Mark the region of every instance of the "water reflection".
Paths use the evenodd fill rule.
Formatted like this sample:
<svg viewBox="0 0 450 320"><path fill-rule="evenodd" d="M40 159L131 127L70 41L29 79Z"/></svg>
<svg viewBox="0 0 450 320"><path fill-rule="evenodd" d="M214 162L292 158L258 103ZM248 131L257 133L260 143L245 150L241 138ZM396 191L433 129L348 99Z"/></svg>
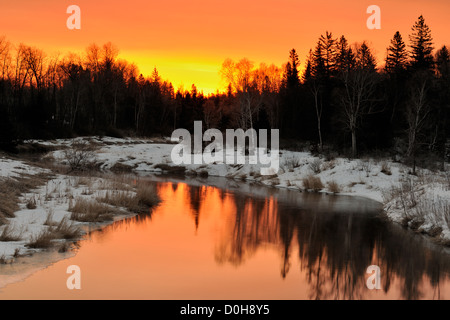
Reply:
<svg viewBox="0 0 450 320"><path fill-rule="evenodd" d="M292 259L299 259L301 272L305 274L308 285L310 299L363 299L367 289L365 285L367 267L373 264L380 266L382 277L382 290L387 293L395 281L398 285L403 299L420 299L425 297L422 291L427 284L433 289L433 295L428 297L440 299L440 283L449 281L450 259L448 254L443 252L441 248L427 244L419 237L397 226L383 220L376 211L355 213L342 210L336 205L340 198L328 195L327 205L315 206L315 202L323 201L324 196L309 194L300 197L312 207L292 205L292 197L299 198L299 193L287 190L286 197L280 199L272 195L266 198L254 197L248 194L233 193L205 186L183 185L187 188L175 189L161 182L158 187L159 192L169 197L177 195L167 195L167 192L184 192L183 198L190 200L188 212L193 216L195 228L198 229L202 214L207 210L223 215L222 223L215 246L214 257L218 265L228 263L237 266L241 266L254 255L257 250L269 246L277 249L280 257L280 276L285 279L289 272L299 272L291 269ZM217 202L214 209L202 207L208 197L213 197Z"/></svg>
<svg viewBox="0 0 450 320"><path fill-rule="evenodd" d="M74 257L57 263L22 282L7 286L0 294L0 299L20 298L141 299L404 299L437 299L450 297L450 254L409 232L380 218L380 205L374 202L347 197L300 193L296 191L274 189L222 179L194 180L189 181L152 177L163 202L149 215L142 215L117 222L100 231L94 231L82 242ZM78 265L83 269L83 291L70 293L65 287L66 267L73 264ZM381 267L382 290L368 290L365 284L367 267L374 264ZM34 288L46 287L45 293Z"/></svg>

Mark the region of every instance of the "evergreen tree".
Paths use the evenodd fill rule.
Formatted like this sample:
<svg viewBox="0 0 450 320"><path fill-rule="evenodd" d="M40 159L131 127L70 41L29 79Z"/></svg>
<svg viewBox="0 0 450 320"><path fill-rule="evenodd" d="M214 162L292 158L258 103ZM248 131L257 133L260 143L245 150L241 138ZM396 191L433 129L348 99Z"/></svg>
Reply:
<svg viewBox="0 0 450 320"><path fill-rule="evenodd" d="M328 78L333 76L335 71L336 65L336 39L333 38L332 33L327 31L325 35L321 35L319 41L321 48L322 60L323 60L325 75Z"/></svg>
<svg viewBox="0 0 450 320"><path fill-rule="evenodd" d="M345 36L341 36L337 44L336 63L336 70L339 72L348 71L346 70L352 69L355 65L355 57L353 51L348 44L348 42Z"/></svg>
<svg viewBox="0 0 450 320"><path fill-rule="evenodd" d="M397 31L391 41L391 45L389 46L387 55L386 60L385 71L388 73L398 73L406 69L408 61L408 55L406 50L406 46L399 31Z"/></svg>
<svg viewBox="0 0 450 320"><path fill-rule="evenodd" d="M430 29L426 23L422 15L421 15L415 23L412 29L412 34L410 35L411 61L411 67L416 70L424 69L429 70L433 68L433 57L432 52L434 48Z"/></svg>
<svg viewBox="0 0 450 320"><path fill-rule="evenodd" d="M295 49L292 49L289 54L289 60L286 71L286 77L287 85L292 88L298 87L300 84L299 73L298 69L300 64L298 56Z"/></svg>
<svg viewBox="0 0 450 320"><path fill-rule="evenodd" d="M357 49L356 62L357 66L365 70L371 71L375 71L376 69L376 60L366 42L363 42Z"/></svg>
<svg viewBox="0 0 450 320"><path fill-rule="evenodd" d="M313 58L313 54L311 48L308 55L308 56L306 60L306 66L302 76L302 82L305 83L310 79L311 79L312 75Z"/></svg>
<svg viewBox="0 0 450 320"><path fill-rule="evenodd" d="M441 78L448 79L450 74L450 55L449 51L445 45L436 53L436 69L437 75Z"/></svg>
<svg viewBox="0 0 450 320"><path fill-rule="evenodd" d="M318 41L315 49L312 55L312 60L311 73L313 77L318 78L325 78L327 73L326 71L325 62L323 56L323 51L324 51L322 43Z"/></svg>

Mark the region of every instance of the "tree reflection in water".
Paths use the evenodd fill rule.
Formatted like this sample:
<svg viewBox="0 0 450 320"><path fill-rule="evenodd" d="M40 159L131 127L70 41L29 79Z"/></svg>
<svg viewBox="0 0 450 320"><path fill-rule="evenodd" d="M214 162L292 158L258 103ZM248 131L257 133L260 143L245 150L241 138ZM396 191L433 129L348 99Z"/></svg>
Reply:
<svg viewBox="0 0 450 320"><path fill-rule="evenodd" d="M225 229L215 246L215 259L218 264L230 263L236 266L243 264L259 250L268 246L278 248L281 264L280 271L281 277L285 278L289 272L296 272L290 268L292 259L299 259L301 268L306 274L311 299L362 299L366 291L367 267L373 264L380 266L382 277L382 289L387 293L395 279L400 282L402 299L420 299L422 287L426 281L435 290L434 298L440 298L440 282L448 278L450 267L450 257L437 247L426 244L424 240L394 224L383 220L377 212L359 214L333 208L334 196L328 196L328 205L316 208L303 207L280 200L273 196L258 198L248 194L232 193L221 190L220 198L222 202L226 199L232 199L235 208L231 218L224 219ZM196 229L199 224L202 201L207 195L205 186L189 186L188 195ZM321 201L322 196L294 194L296 198L301 198L305 201ZM299 251L292 252L294 247Z"/></svg>
<svg viewBox="0 0 450 320"><path fill-rule="evenodd" d="M381 269L382 291L387 292L394 289L405 299L419 299L424 297L424 287L429 295L431 289L435 299L440 299L440 285L445 281L449 281L450 255L441 248L402 228L381 218L378 210L366 205L364 201L352 199L346 202L344 197L301 193L294 191L269 189L265 187L232 185L228 188L180 183L158 182L158 190L183 199L182 213L191 215L196 234L202 226L202 220L212 215L219 215L220 226L214 237L214 259L218 265L230 264L238 268L242 266L256 254L258 250L276 250L280 258L280 278L285 279L291 272L300 272L305 275L309 299L363 299L369 290L366 286L367 276L366 271L369 265L378 265ZM151 214L119 222L112 228L135 223L140 224L151 223ZM205 205L212 199L216 202L213 207ZM300 270L293 269L292 265L299 266ZM257 192L258 188L264 189L263 193Z"/></svg>

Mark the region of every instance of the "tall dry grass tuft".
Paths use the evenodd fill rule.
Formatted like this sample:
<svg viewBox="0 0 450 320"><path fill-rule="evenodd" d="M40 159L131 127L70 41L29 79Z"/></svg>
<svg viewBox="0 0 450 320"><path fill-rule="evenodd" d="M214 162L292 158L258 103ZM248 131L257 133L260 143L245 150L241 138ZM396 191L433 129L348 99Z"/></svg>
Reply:
<svg viewBox="0 0 450 320"><path fill-rule="evenodd" d="M52 247L53 245L52 240L56 239L56 235L51 230L47 229L32 237L30 241L25 246L30 248L39 249L44 249Z"/></svg>
<svg viewBox="0 0 450 320"><path fill-rule="evenodd" d="M76 239L82 236L82 230L76 226L75 226L73 222L69 222L68 218L65 216L56 227L50 229L53 233L56 238L63 239Z"/></svg>
<svg viewBox="0 0 450 320"><path fill-rule="evenodd" d="M69 207L69 211L72 212L70 219L75 221L84 222L100 222L111 221L114 213L117 213L117 210L113 209L110 207L102 203L100 203L94 200L87 200L82 198L78 198L73 206Z"/></svg>
<svg viewBox="0 0 450 320"><path fill-rule="evenodd" d="M341 188L339 184L335 181L333 180L329 182L328 183L328 190L331 192L337 194L335 193L339 193L341 192Z"/></svg>
<svg viewBox="0 0 450 320"><path fill-rule="evenodd" d="M315 192L317 192L323 189L324 187L324 186L320 178L315 176L310 175L308 176L301 181L303 181L303 185L306 190L311 190Z"/></svg>
<svg viewBox="0 0 450 320"><path fill-rule="evenodd" d="M35 189L45 184L48 179L49 179L50 175L41 173L36 175L30 175L24 174L20 177L16 178L0 179L0 225L4 225L7 221L7 218L15 218L14 212L19 209L19 198L22 194L27 193L31 190Z"/></svg>
<svg viewBox="0 0 450 320"><path fill-rule="evenodd" d="M104 197L98 197L97 199L99 202L108 204L117 207L124 208L130 212L135 213L146 213L151 208L159 204L160 203L160 199L157 193L155 186L152 184L141 181L140 180L137 184L135 192L125 191L107 191Z"/></svg>
<svg viewBox="0 0 450 320"><path fill-rule="evenodd" d="M21 235L20 233L16 233L10 225L6 225L0 235L0 242L9 242L20 241L22 236Z"/></svg>

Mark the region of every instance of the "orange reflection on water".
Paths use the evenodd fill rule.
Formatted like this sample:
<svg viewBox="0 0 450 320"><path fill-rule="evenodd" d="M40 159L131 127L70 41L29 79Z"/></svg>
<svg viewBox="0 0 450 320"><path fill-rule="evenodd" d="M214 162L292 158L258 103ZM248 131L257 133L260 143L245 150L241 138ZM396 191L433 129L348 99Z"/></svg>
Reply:
<svg viewBox="0 0 450 320"><path fill-rule="evenodd" d="M391 243L396 243L398 250L406 251L400 246L411 241L385 232L372 235L367 221L357 216L309 212L298 208L281 205L276 197L272 196L262 199L206 186L191 186L185 183L158 183L158 191L163 201L150 215L140 216L117 222L100 231L93 232L81 244L74 257L56 263L34 274L24 281L7 286L0 293L0 299L328 299L369 298L386 299L435 297L436 285L430 285L429 274L433 274L434 258L442 270L448 270L448 260L424 251L422 262L413 263L409 256L404 257L392 250ZM371 291L365 288L365 268L373 262L381 265L384 291ZM66 268L71 265L78 265L81 269L82 290L68 290ZM439 274L441 299L449 292L448 275ZM410 263L411 274L404 272L406 262Z"/></svg>

